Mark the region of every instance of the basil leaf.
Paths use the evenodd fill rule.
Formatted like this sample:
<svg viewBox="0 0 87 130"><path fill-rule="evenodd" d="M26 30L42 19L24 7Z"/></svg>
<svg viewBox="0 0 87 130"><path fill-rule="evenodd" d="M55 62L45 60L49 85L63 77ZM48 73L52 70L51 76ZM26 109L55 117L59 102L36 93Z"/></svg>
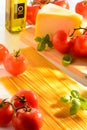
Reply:
<svg viewBox="0 0 87 130"><path fill-rule="evenodd" d="M83 98L80 97L79 99L81 103L81 107L83 110L87 110L87 99Z"/></svg>
<svg viewBox="0 0 87 130"><path fill-rule="evenodd" d="M78 91L77 90L73 90L72 89L71 94L74 98L79 98L80 95Z"/></svg>
<svg viewBox="0 0 87 130"><path fill-rule="evenodd" d="M62 64L65 66L69 65L70 63L71 65L72 59L71 55L67 54L65 54L62 59Z"/></svg>
<svg viewBox="0 0 87 130"><path fill-rule="evenodd" d="M37 37L34 39L38 42L37 49L38 51L42 51L46 49L46 45L48 45L48 47L52 48L53 46L53 45L50 39L50 36L48 34L43 37Z"/></svg>
<svg viewBox="0 0 87 130"><path fill-rule="evenodd" d="M64 95L66 96L63 96L59 99L63 102L69 102L70 100L70 96L68 95Z"/></svg>
<svg viewBox="0 0 87 130"><path fill-rule="evenodd" d="M37 46L37 50L40 51L44 50L45 48L45 43L44 45L41 41Z"/></svg>

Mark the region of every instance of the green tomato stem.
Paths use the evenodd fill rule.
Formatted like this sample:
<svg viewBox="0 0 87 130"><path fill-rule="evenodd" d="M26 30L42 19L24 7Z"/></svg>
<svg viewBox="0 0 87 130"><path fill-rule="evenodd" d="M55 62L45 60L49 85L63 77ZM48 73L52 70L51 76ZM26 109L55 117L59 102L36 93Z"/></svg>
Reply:
<svg viewBox="0 0 87 130"><path fill-rule="evenodd" d="M87 31L87 28L81 27L77 28L75 28L73 32L71 32L73 33L68 36L71 37L74 35L75 31L82 29L83 30Z"/></svg>

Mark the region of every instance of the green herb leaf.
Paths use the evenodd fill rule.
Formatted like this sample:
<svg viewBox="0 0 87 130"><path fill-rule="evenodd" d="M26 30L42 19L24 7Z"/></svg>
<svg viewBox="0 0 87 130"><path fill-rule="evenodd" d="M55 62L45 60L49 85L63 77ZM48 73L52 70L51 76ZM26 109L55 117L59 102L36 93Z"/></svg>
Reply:
<svg viewBox="0 0 87 130"><path fill-rule="evenodd" d="M45 48L45 44L41 42L37 45L37 50L39 51L43 51Z"/></svg>
<svg viewBox="0 0 87 130"><path fill-rule="evenodd" d="M71 65L72 59L71 55L67 54L65 54L62 59L62 64L65 66L69 65L70 63Z"/></svg>
<svg viewBox="0 0 87 130"><path fill-rule="evenodd" d="M80 100L76 99L73 99L71 102L70 114L72 115L77 113L81 106Z"/></svg>
<svg viewBox="0 0 87 130"><path fill-rule="evenodd" d="M80 95L78 91L77 90L73 90L72 89L71 94L74 98L79 98Z"/></svg>
<svg viewBox="0 0 87 130"><path fill-rule="evenodd" d="M72 90L70 94L71 95L67 95L60 97L60 99L61 101L67 103L65 102L69 102L71 106L70 109L70 115L76 114L80 109L85 110L87 110L87 99L83 97L81 97L79 92L76 90Z"/></svg>
<svg viewBox="0 0 87 130"><path fill-rule="evenodd" d="M38 43L37 49L38 51L42 51L46 49L46 45L48 45L48 47L52 48L53 46L53 45L48 34L43 37L36 37L35 39Z"/></svg>
<svg viewBox="0 0 87 130"><path fill-rule="evenodd" d="M34 39L38 42L41 42L41 37L37 37Z"/></svg>
<svg viewBox="0 0 87 130"><path fill-rule="evenodd" d="M77 107L80 107L81 105L80 100L76 98L74 98L73 100L72 98L71 104Z"/></svg>
<svg viewBox="0 0 87 130"><path fill-rule="evenodd" d="M50 38L48 34L44 37L43 41L44 40L46 44L48 42Z"/></svg>
<svg viewBox="0 0 87 130"><path fill-rule="evenodd" d="M66 96L63 96L59 99L63 102L69 102L70 100L70 96L68 95L64 95Z"/></svg>
<svg viewBox="0 0 87 130"><path fill-rule="evenodd" d="M87 99L81 97L79 98L81 103L81 107L83 110L87 110Z"/></svg>
<svg viewBox="0 0 87 130"><path fill-rule="evenodd" d="M70 108L70 115L73 115L77 113L80 108L78 105L72 105Z"/></svg>

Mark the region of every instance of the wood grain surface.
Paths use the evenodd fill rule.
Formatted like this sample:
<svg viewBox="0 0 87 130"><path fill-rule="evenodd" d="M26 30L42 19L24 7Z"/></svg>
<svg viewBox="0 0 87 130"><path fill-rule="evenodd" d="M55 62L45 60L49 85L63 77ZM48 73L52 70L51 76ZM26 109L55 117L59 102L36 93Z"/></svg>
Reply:
<svg viewBox="0 0 87 130"><path fill-rule="evenodd" d="M82 57L74 57L74 59L72 63L73 64L68 65L70 66L64 67L62 64L62 60L63 54L62 54L55 49L54 48L46 51L44 51L41 52L39 53L51 62L53 63L66 73L68 73L71 77L76 79L78 81L85 85L87 85L87 79L85 78L87 75L87 59L86 57L80 58ZM35 42L35 28L34 26L29 28L28 28L25 30L21 32L20 37L21 41L26 44L33 47L37 50L37 44L39 44Z"/></svg>

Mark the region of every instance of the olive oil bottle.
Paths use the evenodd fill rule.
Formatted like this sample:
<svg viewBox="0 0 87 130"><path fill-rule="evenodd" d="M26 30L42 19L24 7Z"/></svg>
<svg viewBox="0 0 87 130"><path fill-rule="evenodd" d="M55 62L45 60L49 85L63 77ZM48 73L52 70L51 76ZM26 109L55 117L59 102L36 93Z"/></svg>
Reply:
<svg viewBox="0 0 87 130"><path fill-rule="evenodd" d="M6 27L8 31L13 32L18 32L23 30L26 26L26 8L27 0L6 0L6 7L5 22L5 27Z"/></svg>

